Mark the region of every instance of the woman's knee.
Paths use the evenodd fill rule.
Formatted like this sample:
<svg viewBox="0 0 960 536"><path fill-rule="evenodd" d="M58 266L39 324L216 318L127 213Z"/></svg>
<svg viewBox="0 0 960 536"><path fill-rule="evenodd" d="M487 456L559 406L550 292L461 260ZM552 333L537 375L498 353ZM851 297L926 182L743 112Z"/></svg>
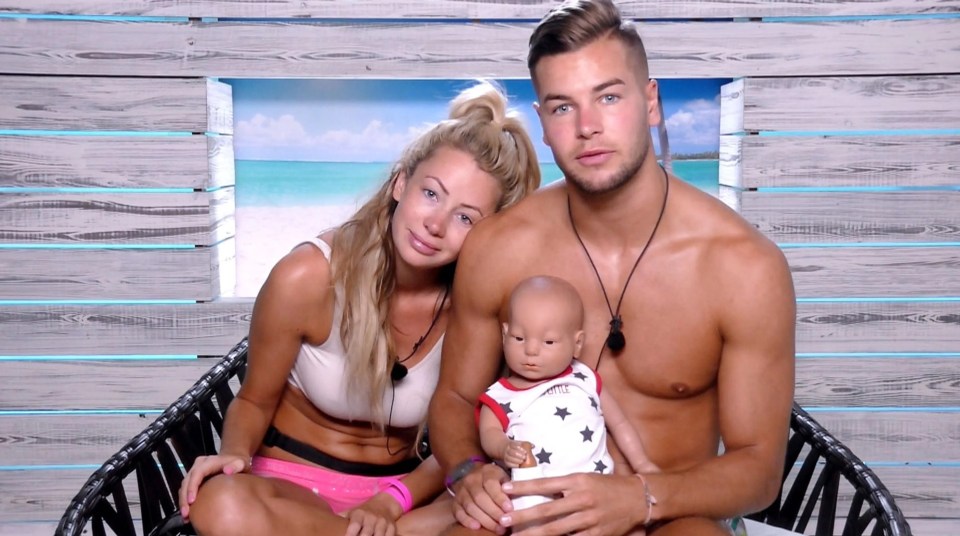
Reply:
<svg viewBox="0 0 960 536"><path fill-rule="evenodd" d="M439 536L452 525L457 524L453 513L451 501L438 501L415 509L401 517L396 524L396 536Z"/></svg>
<svg viewBox="0 0 960 536"><path fill-rule="evenodd" d="M264 503L254 490L255 478L245 474L237 475L218 475L205 482L200 488L195 502L191 505L189 520L197 532L203 536L224 536L246 534L251 534L251 528L258 526L257 518L262 515Z"/></svg>

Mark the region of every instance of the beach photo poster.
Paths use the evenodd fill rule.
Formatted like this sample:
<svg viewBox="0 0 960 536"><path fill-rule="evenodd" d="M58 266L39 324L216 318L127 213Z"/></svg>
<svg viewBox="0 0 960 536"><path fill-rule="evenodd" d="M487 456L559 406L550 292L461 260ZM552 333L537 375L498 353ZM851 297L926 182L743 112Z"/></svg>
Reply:
<svg viewBox="0 0 960 536"><path fill-rule="evenodd" d="M432 124L446 118L449 100L474 82L463 80L358 80L230 79L234 100L236 173L237 279L233 293L226 289L224 296L255 297L273 265L298 244L344 221L387 177L389 169L407 143ZM711 79L679 80L659 80L674 174L715 196L717 192L720 95L720 86L730 80ZM509 96L511 108L519 112L534 141L546 184L563 178L547 146L543 144L540 124L532 105L536 100L529 80L497 80ZM660 155L658 135L653 131L654 147Z"/></svg>

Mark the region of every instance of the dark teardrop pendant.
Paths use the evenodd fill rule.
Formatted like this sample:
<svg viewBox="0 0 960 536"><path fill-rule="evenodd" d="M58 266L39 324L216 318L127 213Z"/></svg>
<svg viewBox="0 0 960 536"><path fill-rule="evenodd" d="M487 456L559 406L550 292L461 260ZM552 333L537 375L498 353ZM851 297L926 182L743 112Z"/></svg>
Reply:
<svg viewBox="0 0 960 536"><path fill-rule="evenodd" d="M391 379L395 382L402 380L407 374L408 370L406 366L397 362L395 362L391 370Z"/></svg>
<svg viewBox="0 0 960 536"><path fill-rule="evenodd" d="M625 338L622 332L622 321L619 316L615 316L610 322L610 332L606 340L606 345L611 351L618 352L625 347Z"/></svg>
<svg viewBox="0 0 960 536"><path fill-rule="evenodd" d="M622 332L616 331L611 331L607 338L606 345L611 351L618 352L624 348L625 344L625 338Z"/></svg>

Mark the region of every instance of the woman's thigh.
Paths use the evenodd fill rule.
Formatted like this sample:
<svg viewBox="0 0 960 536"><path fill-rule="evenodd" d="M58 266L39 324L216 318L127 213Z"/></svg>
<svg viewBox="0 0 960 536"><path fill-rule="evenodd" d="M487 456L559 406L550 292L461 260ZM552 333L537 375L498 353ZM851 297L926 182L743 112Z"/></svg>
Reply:
<svg viewBox="0 0 960 536"><path fill-rule="evenodd" d="M190 521L199 534L206 536L237 534L343 534L347 524L345 519L333 513L329 505L310 490L284 480L241 473L233 475L216 475L201 486L196 500L190 509Z"/></svg>

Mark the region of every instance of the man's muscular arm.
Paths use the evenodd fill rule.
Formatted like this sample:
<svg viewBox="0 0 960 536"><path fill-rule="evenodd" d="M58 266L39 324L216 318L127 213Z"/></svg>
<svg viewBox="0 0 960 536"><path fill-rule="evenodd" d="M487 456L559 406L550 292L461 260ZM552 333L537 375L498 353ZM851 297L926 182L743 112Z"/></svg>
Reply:
<svg viewBox="0 0 960 536"><path fill-rule="evenodd" d="M482 456L475 418L475 407L480 394L496 379L502 352L502 344L499 311L502 295L498 290L502 267L490 255L492 245L488 237L492 236L482 225L470 232L461 252L455 277L450 320L445 334L439 383L431 401L428 420L432 449L446 475L459 463L474 456ZM510 504L509 498L500 490L500 482L507 477L496 465L477 465L478 469L456 484L455 511L458 521L469 527L496 530L499 517Z"/></svg>
<svg viewBox="0 0 960 536"><path fill-rule="evenodd" d="M782 255L774 244L751 242L744 250L727 252L725 265L716 267L724 284L711 301L717 304L718 328L724 340L717 382L719 428L726 448L724 454L682 471L643 473L644 478L616 475L577 474L547 479L507 483L503 488L512 495L539 494L561 494L564 498L528 509L509 513L503 524L518 526L535 520L544 524L520 533L541 536L555 536L589 529L598 534L625 535L645 522L680 518L723 519L759 510L771 503L780 485L793 397L795 300L789 270ZM655 502L649 509L645 498L648 492ZM657 532L669 533L669 524Z"/></svg>
<svg viewBox="0 0 960 536"><path fill-rule="evenodd" d="M696 516L720 519L757 511L769 505L779 489L794 391L795 327L795 298L791 276L786 261L775 245L764 240L745 246L735 246L718 265L717 276L723 280L716 302L723 344L717 383L719 426L725 449L723 455L680 473L647 475L650 489L659 502L653 511L656 519Z"/></svg>

